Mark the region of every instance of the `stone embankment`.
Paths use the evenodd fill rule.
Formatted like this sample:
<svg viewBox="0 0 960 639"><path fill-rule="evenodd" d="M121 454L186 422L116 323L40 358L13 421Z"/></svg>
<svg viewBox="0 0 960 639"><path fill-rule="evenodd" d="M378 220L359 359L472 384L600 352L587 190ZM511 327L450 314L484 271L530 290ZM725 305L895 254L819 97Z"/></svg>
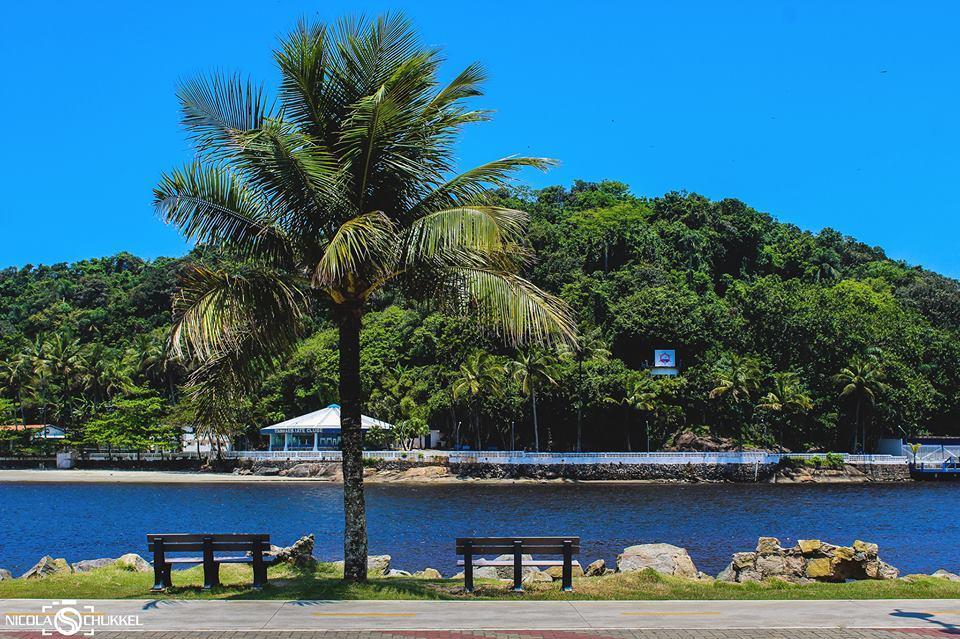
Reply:
<svg viewBox="0 0 960 639"><path fill-rule="evenodd" d="M457 463L447 465L412 460L408 461L382 461L369 464L364 473L368 481L452 481L460 479L503 480L636 481L649 481L695 483L699 482L772 483L843 483L908 481L910 477L906 465L846 465L839 469L793 468L772 464L523 464ZM239 460L234 474L316 479L335 482L343 480L340 465L336 462L307 462L292 460Z"/></svg>

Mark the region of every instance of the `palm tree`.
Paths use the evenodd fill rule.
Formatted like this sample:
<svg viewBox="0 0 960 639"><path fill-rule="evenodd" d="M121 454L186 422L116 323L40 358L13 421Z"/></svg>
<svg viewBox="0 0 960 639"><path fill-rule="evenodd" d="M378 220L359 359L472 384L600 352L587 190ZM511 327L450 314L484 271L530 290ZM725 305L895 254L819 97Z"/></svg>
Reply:
<svg viewBox="0 0 960 639"><path fill-rule="evenodd" d="M470 65L444 87L438 82L439 50L423 46L406 19L392 14L372 21L344 20L333 26L302 23L282 41L274 54L281 80L278 100L270 99L261 87L232 76L187 82L178 89L184 124L197 148L197 161L165 175L154 192L159 212L188 237L229 257L224 266L194 265L175 298L175 320L171 337L175 353L196 358L200 364L187 381L190 386L215 385L220 395L239 395L292 348L311 309L327 311L339 329L339 368L345 512L345 580L365 580L367 550L361 436L360 330L370 298L391 287L405 299L426 301L443 311L472 315L512 343L574 339L575 331L567 306L518 275L532 253L525 244L526 213L488 204L487 190L501 186L521 167L547 168L551 160L517 157L503 158L455 175L453 156L458 132L464 125L488 119L488 112L466 109L463 101L478 94L485 75L479 65Z"/></svg>
<svg viewBox="0 0 960 639"><path fill-rule="evenodd" d="M783 450L783 421L789 421L796 416L810 411L813 407L812 399L805 393L798 375L792 372L779 372L772 375L773 389L760 399L756 408L783 416L783 420L779 420L779 446L781 453Z"/></svg>
<svg viewBox="0 0 960 639"><path fill-rule="evenodd" d="M600 336L600 330L596 330L583 334L575 345L564 344L560 349L561 357L575 361L577 366L578 386L577 417L576 425L577 429L576 446L576 452L582 451L582 417L584 402L583 392L584 388L584 362L593 360L604 361L612 354L607 348L605 343Z"/></svg>
<svg viewBox="0 0 960 639"><path fill-rule="evenodd" d="M866 446L866 423L863 417L863 408L875 406L877 395L886 388L882 366L877 354L869 354L865 356L854 356L847 365L834 377L834 381L841 387L840 398L852 398L855 402L855 410L853 448L854 453L858 450L858 433L860 433L859 447L864 450Z"/></svg>
<svg viewBox="0 0 960 639"><path fill-rule="evenodd" d="M43 342L43 364L52 382L58 386L60 391L58 410L60 422L68 426L73 425L74 403L75 395L73 391L81 386L85 371L88 363L85 356L85 352L78 339L62 333L56 333Z"/></svg>
<svg viewBox="0 0 960 639"><path fill-rule="evenodd" d="M649 429L649 415L657 411L660 405L655 380L648 374L644 374L635 379L628 381L625 388L623 402L627 407L645 414L646 446L648 453L650 448ZM632 451L629 423L626 430L627 451Z"/></svg>
<svg viewBox="0 0 960 639"><path fill-rule="evenodd" d="M458 400L465 396L468 398L469 411L473 424L477 449L481 449L481 431L478 398L486 394L498 396L502 393L501 379L503 370L490 355L481 351L477 351L469 355L459 368L456 376L451 383L451 392L454 399ZM456 442L459 446L459 428L455 434Z"/></svg>
<svg viewBox="0 0 960 639"><path fill-rule="evenodd" d="M716 385L709 393L709 399L717 399L728 397L735 405L745 401L749 404L754 393L759 389L761 374L759 362L751 356L742 356L734 353L725 355L720 359L715 370ZM738 429L741 449L743 442L743 419L739 419Z"/></svg>
<svg viewBox="0 0 960 639"><path fill-rule="evenodd" d="M508 371L513 378L520 386L523 395L531 398L534 439L534 448L537 453L540 449L538 416L537 409L537 390L548 385L556 385L557 369L557 358L545 349L530 349L518 353L515 359L508 363Z"/></svg>
<svg viewBox="0 0 960 639"><path fill-rule="evenodd" d="M22 349L0 363L0 385L11 393L15 402L15 413L19 413L19 418L21 425L26 426L26 417L23 406L22 392L27 383L31 370L31 361L26 351Z"/></svg>

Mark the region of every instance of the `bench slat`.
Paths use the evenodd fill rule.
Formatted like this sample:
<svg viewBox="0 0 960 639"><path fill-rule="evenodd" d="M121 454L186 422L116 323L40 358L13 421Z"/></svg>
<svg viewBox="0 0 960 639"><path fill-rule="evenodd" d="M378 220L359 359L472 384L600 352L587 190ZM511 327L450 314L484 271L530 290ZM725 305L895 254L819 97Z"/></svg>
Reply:
<svg viewBox="0 0 960 639"><path fill-rule="evenodd" d="M176 557L174 558L165 558L165 563L174 564L203 564L203 557ZM243 557L214 557L214 563L253 563L252 557L242 556ZM263 563L273 563L276 559L271 556L264 556Z"/></svg>
<svg viewBox="0 0 960 639"><path fill-rule="evenodd" d="M209 537L215 541L252 541L257 540L269 542L270 534L234 533L216 533L194 534L170 533L168 534L147 534L147 542L152 542L157 538L163 538L165 544L179 542L202 542L204 538Z"/></svg>
<svg viewBox="0 0 960 639"><path fill-rule="evenodd" d="M513 547L496 546L473 547L472 552L473 556L484 555L500 555L513 553ZM562 546L553 548L542 547L540 548L531 548L524 546L522 549L522 554L531 555L558 555L563 554L564 550ZM580 550L578 546L571 546L571 554L579 554ZM462 548L457 548L456 555L464 555L466 551Z"/></svg>
<svg viewBox="0 0 960 639"><path fill-rule="evenodd" d="M164 553L192 552L199 552L204 550L203 544L195 542L176 544L163 542L163 549ZM232 542L220 543L214 542L211 549L215 552L238 551L248 551L252 549L252 542ZM147 545L150 552L156 552L155 544L152 543ZM264 551L269 550L265 544L263 547Z"/></svg>
<svg viewBox="0 0 960 639"><path fill-rule="evenodd" d="M472 541L475 545L482 544L487 544L485 545L506 543L511 544L516 540L520 540L526 545L541 545L562 544L563 541L570 540L575 544L579 544L580 540L579 536L528 537L517 536L519 537L486 537L464 538L456 538L456 543L458 546L467 541Z"/></svg>
<svg viewBox="0 0 960 639"><path fill-rule="evenodd" d="M511 567L514 565L512 560L488 560L478 559L473 562L474 567L490 566L503 567ZM563 560L528 560L522 562L521 566L563 566ZM457 566L464 566L466 563L462 560L457 560Z"/></svg>

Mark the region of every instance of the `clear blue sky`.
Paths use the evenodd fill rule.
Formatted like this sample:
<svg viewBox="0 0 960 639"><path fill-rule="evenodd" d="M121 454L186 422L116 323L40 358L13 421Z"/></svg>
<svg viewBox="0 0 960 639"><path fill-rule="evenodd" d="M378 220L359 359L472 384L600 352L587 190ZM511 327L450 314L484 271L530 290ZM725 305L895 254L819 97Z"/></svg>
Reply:
<svg viewBox="0 0 960 639"><path fill-rule="evenodd" d="M273 86L276 78L269 53L277 38L304 15L327 20L348 13L402 9L416 22L427 42L444 47L448 76L474 59L485 64L492 77L481 105L498 110L494 121L470 130L460 147L464 166L514 153L552 156L564 164L547 175L525 175L532 186L609 178L629 183L636 194L653 195L680 188L718 198L730 196L812 231L828 226L885 248L889 255L960 277L958 179L960 175L960 46L957 34L960 12L954 2L713 2L400 2L273 1L187 2L30 2L6 4L0 24L0 60L3 88L0 110L7 150L0 158L0 220L3 230L0 266L73 260L126 250L145 257L182 254L187 246L152 212L151 190L161 172L190 158L190 149L179 126L174 91L177 80L213 70L242 71Z"/></svg>

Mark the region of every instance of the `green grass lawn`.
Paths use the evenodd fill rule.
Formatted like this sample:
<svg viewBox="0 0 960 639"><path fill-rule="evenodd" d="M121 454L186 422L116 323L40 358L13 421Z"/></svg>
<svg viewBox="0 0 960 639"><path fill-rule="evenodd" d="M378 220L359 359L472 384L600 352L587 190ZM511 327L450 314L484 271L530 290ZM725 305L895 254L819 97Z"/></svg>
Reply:
<svg viewBox="0 0 960 639"><path fill-rule="evenodd" d="M247 566L225 565L221 567L221 587L208 591L202 590L202 567L173 572L173 588L163 593L151 593L152 573L139 573L111 566L87 573L64 575L32 580L0 581L0 598L117 598L236 599L340 599L344 600L381 599L503 599L546 600L565 599L627 600L792 599L951 598L960 598L960 584L932 577L914 577L909 581L865 581L837 584L820 583L800 586L777 581L742 584L688 580L660 575L651 571L574 579L574 593L561 593L558 582L532 585L523 593L513 593L505 582L479 580L474 594L464 593L462 582L447 579L429 580L401 577L373 579L364 584L344 584L332 564L320 564L315 572L302 573L287 566L270 567L269 574L271 583L261 591L250 589L251 571Z"/></svg>

